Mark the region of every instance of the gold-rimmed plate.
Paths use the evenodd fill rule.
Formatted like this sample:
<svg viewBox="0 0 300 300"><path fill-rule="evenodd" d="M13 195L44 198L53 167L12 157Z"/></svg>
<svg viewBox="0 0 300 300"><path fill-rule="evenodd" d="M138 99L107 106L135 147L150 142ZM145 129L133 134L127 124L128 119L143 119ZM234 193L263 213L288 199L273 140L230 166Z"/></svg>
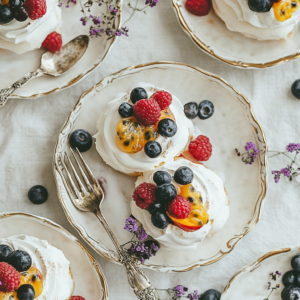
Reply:
<svg viewBox="0 0 300 300"><path fill-rule="evenodd" d="M117 37L109 39L104 35L102 37L90 38L89 46L84 56L67 72L59 77L45 76L40 77L33 80L17 91L12 98L34 98L51 94L58 91L68 88L76 84L98 67L104 59L116 41ZM0 89L5 88L17 81L22 76L39 68L41 57L45 50L39 49L22 54L17 54L7 50L0 49ZM61 8L62 12L62 26L61 26L63 42L64 44L70 41L77 36L82 35L89 35L89 25L82 26L80 19L82 16L80 1L76 5L70 4L69 8L64 7L65 3ZM99 6L93 5L91 13L95 15L101 15L102 12L105 12L106 5ZM119 27L121 23L121 13L116 22ZM120 2L122 6L123 1Z"/></svg>
<svg viewBox="0 0 300 300"><path fill-rule="evenodd" d="M188 12L185 6L186 0L171 0L172 4L174 10L180 25L184 31L200 49L209 55L232 66L242 68L259 68L257 69L272 67L290 61L299 57L300 41L300 35L299 26L295 29L293 34L286 39L277 40L261 41L243 36L242 34L228 30L224 22L217 16L213 10L206 16L202 17L195 16Z"/></svg>
<svg viewBox="0 0 300 300"><path fill-rule="evenodd" d="M212 237L204 240L195 251L169 251L162 248L155 257L145 263L145 267L163 272L170 272L187 271L200 266L204 266L217 261L233 250L235 246L252 228L259 220L267 188L267 170L266 153L267 147L265 138L262 128L254 116L251 105L247 99L223 79L217 76L192 66L173 62L155 62L126 68L105 78L100 82L82 95L69 116L58 137L57 145L55 149L53 169L58 192L59 199L69 221L78 231L86 242L101 255L111 261L116 262L118 257L112 244L106 233L95 217L88 213L82 213L74 207L68 195L61 178L55 166L61 153L69 149L68 141L70 133L79 128L84 129L94 135L96 131L96 122L102 112L109 101L114 99L118 93L130 91L139 82L146 82L166 89L179 98L183 103L208 99L215 104L215 115L207 121L194 120L194 126L201 126L201 132L210 137L213 145L213 155L206 165L210 168L224 173L226 178L225 185L229 194L230 204L230 217L224 228ZM101 182L105 192L105 199L102 206L102 210L111 227L122 244L130 240L131 235L123 229L125 220L131 213L129 205L134 188L135 177L128 176L114 170L105 164L94 147L82 155L92 170L94 174ZM243 147L248 140L255 143L261 151L257 161L249 168L244 165L236 155L234 149Z"/></svg>
<svg viewBox="0 0 300 300"><path fill-rule="evenodd" d="M284 287L279 277L276 281L271 280L270 273L278 271L282 273L282 275L286 272L292 269L291 264L291 259L296 255L300 254L300 246L294 246L271 251L267 253L250 265L244 268L232 277L222 294L221 300L240 300L241 298L247 300L265 300L270 292L267 288L269 282L271 282L273 288L276 284L280 284L280 286L277 290L273 292L270 299L275 300L281 300L281 292Z"/></svg>
<svg viewBox="0 0 300 300"><path fill-rule="evenodd" d="M99 264L95 259L81 243L80 241L59 225L45 218L25 213L11 212L0 214L0 239L15 235L23 234L45 240L55 247L61 250L69 261L75 285L74 295L79 295L90 300L108 300L108 289L106 281Z"/></svg>

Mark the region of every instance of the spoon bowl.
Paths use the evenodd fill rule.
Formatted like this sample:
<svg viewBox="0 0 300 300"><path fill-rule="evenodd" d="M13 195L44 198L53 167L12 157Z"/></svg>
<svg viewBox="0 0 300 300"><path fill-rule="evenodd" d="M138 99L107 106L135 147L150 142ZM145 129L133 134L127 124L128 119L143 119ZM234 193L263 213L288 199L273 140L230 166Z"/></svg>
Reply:
<svg viewBox="0 0 300 300"><path fill-rule="evenodd" d="M47 52L42 55L40 68L43 72L45 74L58 77L67 71L79 61L86 51L88 47L89 41L89 37L85 35L80 35L72 40L61 48L59 51L53 53Z"/></svg>
<svg viewBox="0 0 300 300"><path fill-rule="evenodd" d="M43 54L41 58L41 63L39 69L33 72L28 73L19 80L7 88L0 90L0 108L4 106L9 98L12 96L15 91L23 86L32 79L45 75L49 75L57 77L65 73L79 61L85 53L88 47L89 43L89 37L85 35L80 35L75 38L63 46L60 50L53 53L48 51Z"/></svg>

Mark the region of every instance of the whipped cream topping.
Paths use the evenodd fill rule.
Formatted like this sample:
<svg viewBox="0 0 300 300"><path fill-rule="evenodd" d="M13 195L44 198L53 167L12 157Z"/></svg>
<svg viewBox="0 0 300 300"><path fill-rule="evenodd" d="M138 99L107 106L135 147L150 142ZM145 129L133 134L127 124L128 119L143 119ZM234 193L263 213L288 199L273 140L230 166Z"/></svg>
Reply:
<svg viewBox="0 0 300 300"><path fill-rule="evenodd" d="M15 19L11 22L7 24L0 25L0 48L10 50L18 54L21 54L41 47L42 43L49 34L54 31L60 31L61 15L61 10L58 6L58 0L46 0L47 9L46 14L42 17L36 20L32 20L29 18L23 22L19 22Z"/></svg>
<svg viewBox="0 0 300 300"><path fill-rule="evenodd" d="M269 12L262 13L254 12L249 8L247 0L213 0L213 6L217 14L226 24L229 30L239 32L249 37L261 40L265 40L280 39L286 37L300 21L300 9L293 13L291 18L286 20L283 22L278 21L275 16L273 6Z"/></svg>
<svg viewBox="0 0 300 300"><path fill-rule="evenodd" d="M176 96L172 95L173 101L169 108L174 116L177 126L177 132L172 138L165 138L159 135L159 137L155 140L162 146L162 154L156 158L151 158L147 156L143 150L137 153L131 154L125 153L118 149L115 138L116 134L117 124L121 118L118 113L118 109L121 103L130 101L130 91L119 95L113 100L108 103L106 110L100 117L97 123L97 128L98 132L95 136L96 140L96 148L100 155L107 164L117 170L127 174L141 173L156 168L161 164L169 161L186 149L190 139L193 134L194 128L191 120L187 119L184 113L182 104ZM143 83L138 83L136 86L145 88L149 97L155 92L161 89L149 84Z"/></svg>
<svg viewBox="0 0 300 300"><path fill-rule="evenodd" d="M27 252L32 257L32 266L38 269L43 274L43 292L37 299L48 299L54 300L69 299L73 293L74 287L72 276L70 272L70 262L67 260L62 251L52 246L46 241L31 236L21 235L18 235L3 239L0 239L0 244L4 244L9 246L14 250L22 250Z"/></svg>
<svg viewBox="0 0 300 300"><path fill-rule="evenodd" d="M209 222L197 231L191 232L184 231L175 225L170 224L164 229L156 228L151 221L151 216L148 211L138 207L132 199L131 204L132 213L142 224L146 232L159 242L164 247L171 250L193 250L197 248L198 244L202 242L205 238L211 236L221 229L225 224L229 216L229 201L221 178L215 173L201 164L193 163L183 158L179 158L174 161L169 162L157 170L168 171L172 176L179 167L186 166L192 169L194 174L194 178L191 184L200 193L203 200L203 204L207 209L209 216ZM150 171L137 178L136 185L137 186L144 182L155 184L153 180L153 176L156 171ZM172 183L176 188L179 194L180 186L172 178Z"/></svg>

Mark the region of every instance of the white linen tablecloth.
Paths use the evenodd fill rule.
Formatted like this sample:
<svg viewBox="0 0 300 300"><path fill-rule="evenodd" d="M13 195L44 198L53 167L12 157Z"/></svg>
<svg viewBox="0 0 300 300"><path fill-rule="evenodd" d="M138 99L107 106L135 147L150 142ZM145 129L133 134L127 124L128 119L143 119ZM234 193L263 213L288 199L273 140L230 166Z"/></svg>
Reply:
<svg viewBox="0 0 300 300"><path fill-rule="evenodd" d="M128 25L130 29L130 37L120 38L101 66L76 86L64 91L35 100L11 100L0 112L0 181L1 185L0 212L14 211L30 213L46 217L60 224L78 237L77 233L68 222L58 200L52 173L52 156L58 133L71 110L81 94L104 77L127 66L153 61L167 60L188 63L219 75L248 97L253 105L254 111L266 134L269 148L281 150L290 142L300 142L300 123L299 118L300 100L294 99L290 91L291 84L300 77L300 60L290 62L271 69L263 70L245 70L237 69L222 63L201 52L179 26L169 0L160 0L157 8L147 9L147 15L138 12ZM160 288L169 288L181 283L192 290L197 289L201 292L213 287L221 292L230 278L239 270L270 250L300 244L299 238L300 190L299 182L290 182L286 179L276 185L270 174L268 193L261 219L251 232L237 245L234 251L215 264L185 273L168 274L146 271L155 287ZM108 282L110 299L117 300L136 299L129 286L123 268L107 261L91 251L100 263ZM26 196L29 188L38 183L48 188L49 198L45 204L38 206L31 204ZM273 158L269 162L270 169L278 169L289 163L283 159ZM124 5L125 15L129 13L127 5ZM161 299L168 299L167 295L161 295ZM248 167L241 164L246 173ZM235 144L228 147L235 148Z"/></svg>

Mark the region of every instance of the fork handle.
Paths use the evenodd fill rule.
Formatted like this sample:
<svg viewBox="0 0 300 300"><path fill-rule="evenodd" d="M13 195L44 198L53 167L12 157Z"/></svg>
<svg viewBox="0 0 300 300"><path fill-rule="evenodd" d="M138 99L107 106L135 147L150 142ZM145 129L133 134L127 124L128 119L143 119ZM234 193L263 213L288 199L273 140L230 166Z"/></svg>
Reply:
<svg viewBox="0 0 300 300"><path fill-rule="evenodd" d="M96 215L98 219L101 223L112 241L120 257L123 257L124 255L124 251L122 247L118 241L115 235L110 228L110 227L107 222L102 213L100 211L96 213Z"/></svg>
<svg viewBox="0 0 300 300"><path fill-rule="evenodd" d="M1 89L0 90L0 108L4 106L8 100L16 90L20 88L30 81L32 79L40 76L44 74L43 73L41 69L36 70L38 71L31 72L27 74L17 81L7 88Z"/></svg>
<svg viewBox="0 0 300 300"><path fill-rule="evenodd" d="M137 260L125 252L123 247L121 246L116 237L110 228L106 220L99 210L96 215L114 244L118 253L120 257L120 262L126 267L128 281L138 299L143 300L157 300L158 298L157 292L155 288L151 284L148 278L141 270Z"/></svg>

